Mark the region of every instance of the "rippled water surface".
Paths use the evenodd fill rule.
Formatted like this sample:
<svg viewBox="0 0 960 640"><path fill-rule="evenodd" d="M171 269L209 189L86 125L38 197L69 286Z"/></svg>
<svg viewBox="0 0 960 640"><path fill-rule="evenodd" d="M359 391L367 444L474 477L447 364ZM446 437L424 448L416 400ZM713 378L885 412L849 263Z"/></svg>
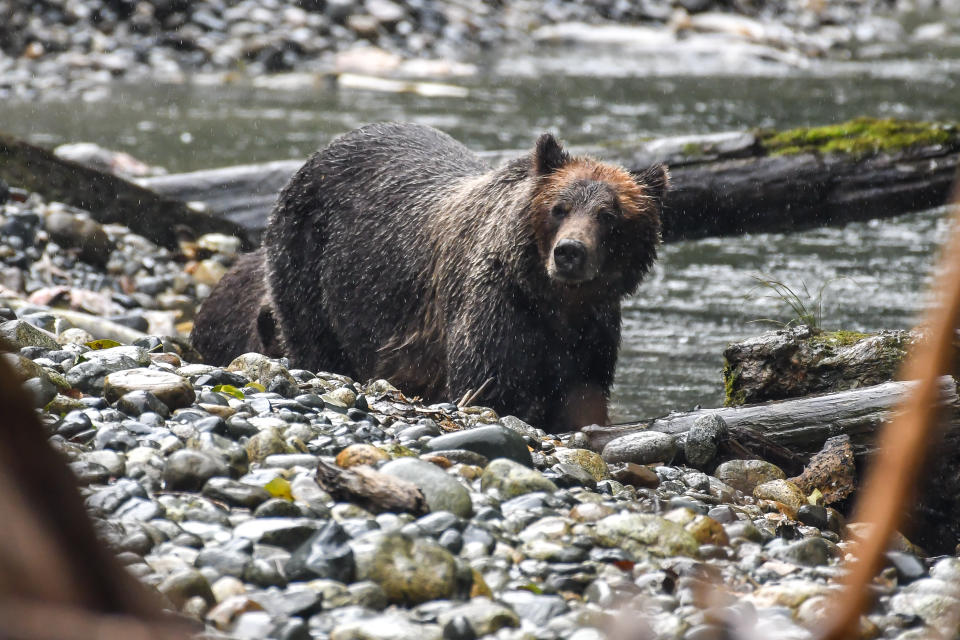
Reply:
<svg viewBox="0 0 960 640"><path fill-rule="evenodd" d="M129 151L143 160L176 171L305 156L336 134L367 122L389 119L413 120L440 127L476 149L526 148L541 130L554 129L570 144L625 144L649 136L708 132L755 127L784 127L837 121L864 114L955 121L960 113L960 57L956 50L901 44L844 62L814 61L800 65L749 59L741 64L712 56L663 58L611 48L553 48L538 56L505 57L484 62L477 77L449 80L469 89L469 98L440 98L339 89L329 85L282 91L240 86L121 86L91 91L79 99L4 104L0 109L0 128L44 144L86 140ZM909 327L923 304L923 292L938 241L944 234L943 209L901 217L792 234L769 234L678 243L664 247L655 273L625 305L623 343L612 417L622 420L722 402L722 350L729 342L760 332L759 318L789 319L778 303L764 298L752 277L762 273L798 288L805 284L815 296L822 285L825 327L865 330Z"/></svg>

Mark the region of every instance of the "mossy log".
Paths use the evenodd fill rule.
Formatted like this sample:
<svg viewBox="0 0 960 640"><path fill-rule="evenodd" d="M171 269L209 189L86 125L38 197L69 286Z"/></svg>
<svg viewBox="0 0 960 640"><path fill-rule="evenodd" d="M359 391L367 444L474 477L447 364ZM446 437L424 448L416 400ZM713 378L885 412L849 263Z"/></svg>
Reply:
<svg viewBox="0 0 960 640"><path fill-rule="evenodd" d="M870 386L893 380L909 346L919 339L919 333L904 331L884 331L874 334L845 331L823 331L804 326L799 326L766 333L728 346L724 353L725 406L736 406Z"/></svg>
<svg viewBox="0 0 960 640"><path fill-rule="evenodd" d="M655 162L666 162L671 170L673 187L666 197L663 219L663 239L669 241L752 232L793 230L866 219L893 216L945 204L960 157L960 134L956 126L883 119L862 118L842 124L777 132L757 131L663 138L619 147L571 149L577 153L588 153L638 171ZM138 183L169 197L205 203L211 211L241 225L257 235L262 230L280 188L302 164L301 159L142 179ZM492 165L519 155L522 150L481 153Z"/></svg>
<svg viewBox="0 0 960 640"><path fill-rule="evenodd" d="M123 224L135 232L167 248L177 249L179 234L186 232L193 235L215 232L237 235L250 247L248 234L243 226L224 218L191 210L183 200L167 195L162 195L117 176L59 158L48 150L0 133L0 178L12 186L26 189L40 194L49 200L58 201L87 210L97 222Z"/></svg>

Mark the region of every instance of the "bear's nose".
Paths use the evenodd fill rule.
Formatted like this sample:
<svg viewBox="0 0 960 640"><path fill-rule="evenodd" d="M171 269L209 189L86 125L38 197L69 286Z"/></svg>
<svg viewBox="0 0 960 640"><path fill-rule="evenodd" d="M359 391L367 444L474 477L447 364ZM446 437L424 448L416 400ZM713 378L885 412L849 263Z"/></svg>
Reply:
<svg viewBox="0 0 960 640"><path fill-rule="evenodd" d="M582 274L586 261L587 253L586 246L578 240L564 239L558 242L555 247L553 252L554 262L559 273L564 276L571 277L577 277Z"/></svg>

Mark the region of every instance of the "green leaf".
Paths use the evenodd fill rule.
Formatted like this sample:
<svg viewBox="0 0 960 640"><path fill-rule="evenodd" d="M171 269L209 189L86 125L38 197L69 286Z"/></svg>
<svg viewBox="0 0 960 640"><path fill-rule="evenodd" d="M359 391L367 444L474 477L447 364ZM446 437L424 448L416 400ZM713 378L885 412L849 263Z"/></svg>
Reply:
<svg viewBox="0 0 960 640"><path fill-rule="evenodd" d="M257 382L251 382L246 385L245 389L246 388L250 388L254 389L259 392L265 392L266 388L261 384Z"/></svg>
<svg viewBox="0 0 960 640"><path fill-rule="evenodd" d="M240 390L231 385L221 384L222 385L217 385L212 388L212 392L221 392L229 395L241 400L245 399L244 393Z"/></svg>
<svg viewBox="0 0 960 640"><path fill-rule="evenodd" d="M108 339L100 339L85 343L85 347L86 346L93 350L99 350L122 346L121 343L114 340Z"/></svg>
<svg viewBox="0 0 960 640"><path fill-rule="evenodd" d="M290 483L285 479L279 476L265 484L263 488L275 498L281 498L286 500L293 501Z"/></svg>

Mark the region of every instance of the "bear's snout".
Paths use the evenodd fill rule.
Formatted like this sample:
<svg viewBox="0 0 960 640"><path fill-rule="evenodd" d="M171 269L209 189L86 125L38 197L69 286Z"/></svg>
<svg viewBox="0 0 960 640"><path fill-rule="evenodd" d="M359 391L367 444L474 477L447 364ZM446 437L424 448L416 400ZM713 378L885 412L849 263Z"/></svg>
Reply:
<svg viewBox="0 0 960 640"><path fill-rule="evenodd" d="M570 239L562 239L554 246L553 258L557 274L564 279L577 280L583 279L587 260L587 247L582 241Z"/></svg>

